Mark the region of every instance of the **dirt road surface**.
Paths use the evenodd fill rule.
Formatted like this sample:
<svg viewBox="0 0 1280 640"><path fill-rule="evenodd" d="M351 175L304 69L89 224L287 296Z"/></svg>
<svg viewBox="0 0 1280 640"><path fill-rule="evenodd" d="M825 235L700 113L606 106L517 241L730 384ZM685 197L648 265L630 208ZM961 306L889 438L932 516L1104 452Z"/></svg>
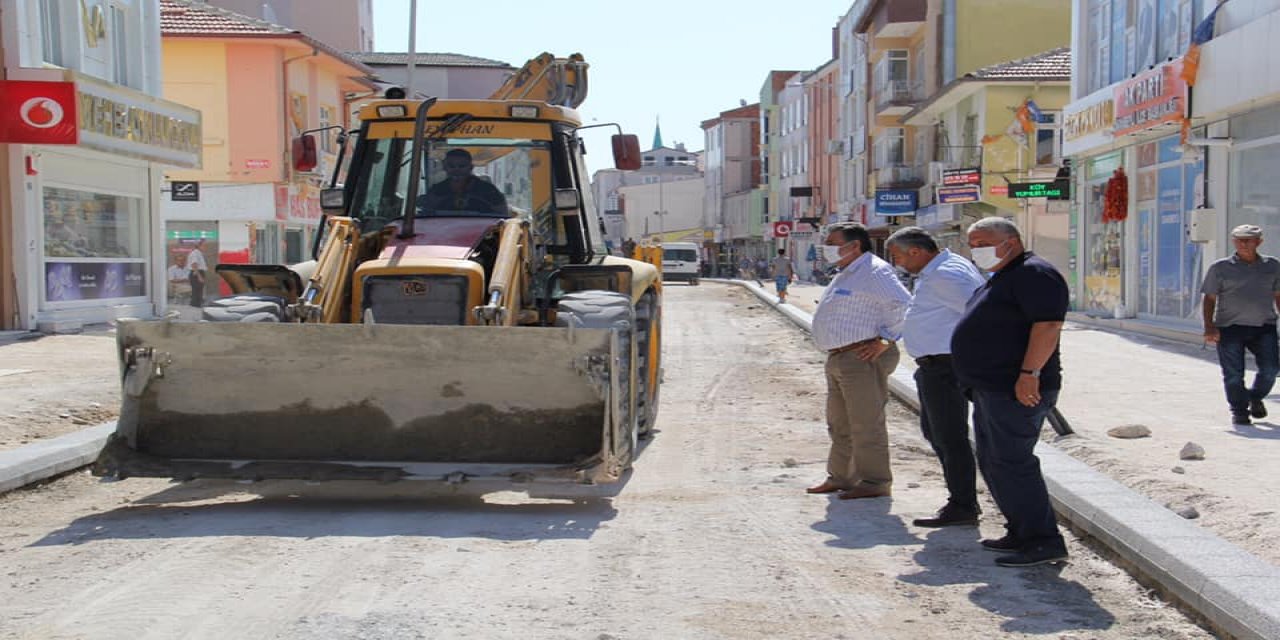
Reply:
<svg viewBox="0 0 1280 640"><path fill-rule="evenodd" d="M896 404L890 409L895 475L894 498L850 501L804 495L803 488L823 477L826 442L820 357L799 331L738 289L706 284L667 288L665 382L657 433L615 496L547 498L512 492L428 492L409 486L176 484L144 479L102 484L82 473L0 497L0 638L578 638L595 640L651 638L983 638L1031 636L1060 639L1159 637L1168 640L1212 637L1069 535L1072 562L1064 566L1014 570L995 567L973 528L926 530L910 526L911 518L932 512L945 499L937 464L918 435L915 416ZM999 522L989 502L981 533L999 534Z"/></svg>
<svg viewBox="0 0 1280 640"><path fill-rule="evenodd" d="M11 334L0 340L0 451L72 432L115 419L119 401L119 382L114 331L95 330L75 335Z"/></svg>

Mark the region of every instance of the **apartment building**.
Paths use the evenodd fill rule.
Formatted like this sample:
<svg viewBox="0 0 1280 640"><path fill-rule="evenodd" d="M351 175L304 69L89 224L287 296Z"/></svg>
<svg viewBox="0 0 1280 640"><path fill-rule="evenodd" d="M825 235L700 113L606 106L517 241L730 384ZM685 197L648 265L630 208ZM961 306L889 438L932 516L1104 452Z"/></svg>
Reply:
<svg viewBox="0 0 1280 640"><path fill-rule="evenodd" d="M1275 64L1280 46L1271 29L1280 27L1280 0L1233 0L1220 4L1209 0L1151 1L1073 0L1073 37L1078 51L1073 63L1072 101L1064 111L1064 153L1072 159L1074 187L1072 214L1076 238L1070 281L1075 287L1077 308L1096 316L1196 331L1200 323L1199 287L1208 264L1233 252L1227 230L1244 223L1261 225L1267 238L1280 237L1280 184L1273 169L1280 160L1280 75ZM1195 50L1199 64L1187 64L1188 54Z"/></svg>
<svg viewBox="0 0 1280 640"><path fill-rule="evenodd" d="M760 194L756 188L760 183L759 128L759 104L750 104L722 112L715 118L703 121L705 178L704 229L712 234L707 248L716 274L731 269L743 256L755 259L764 256Z"/></svg>
<svg viewBox="0 0 1280 640"><path fill-rule="evenodd" d="M1002 92L990 92L982 108L969 112L979 117L940 127L936 117L914 118L921 103L945 101L939 94L1008 62L1025 60L1069 43L1071 30L1069 4L1054 0L869 0L856 5L841 23L848 24L849 36L841 35L841 52L855 60L865 52L865 76L850 67L850 95L859 98L858 84L865 78L864 98L867 138L864 162L855 165L866 168L867 224L879 239L902 223L919 221L912 219L923 209L926 223L937 226L942 216L955 215L937 230L954 233L966 220L1018 208L1017 204L994 199L1002 196L986 189L979 200L956 210L927 209L936 203L941 169L977 168L986 175L984 133L1015 115L1028 97L1009 93L1010 104L993 104ZM1011 170L1005 166L992 166L1001 176ZM857 132L859 122L846 128ZM999 153L1013 159L1021 154Z"/></svg>
<svg viewBox="0 0 1280 640"><path fill-rule="evenodd" d="M165 93L174 99L197 107L206 114L203 165L198 169L170 171L162 211L166 226L166 256L176 264L200 241L209 263L294 263L309 259L322 217L318 193L328 182L337 161L337 132L348 126L349 96L368 96L375 87L372 70L326 44L297 31L209 5L178 0L160 0ZM309 130L318 138L318 162L314 169L298 171L291 162L291 140ZM174 303L188 302L191 289L176 282L172 291Z"/></svg>

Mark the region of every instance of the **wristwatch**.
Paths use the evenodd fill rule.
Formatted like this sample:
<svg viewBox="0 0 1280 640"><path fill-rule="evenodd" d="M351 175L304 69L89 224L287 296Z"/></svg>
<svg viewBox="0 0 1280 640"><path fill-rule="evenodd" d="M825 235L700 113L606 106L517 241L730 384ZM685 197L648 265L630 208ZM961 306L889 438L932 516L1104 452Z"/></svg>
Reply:
<svg viewBox="0 0 1280 640"><path fill-rule="evenodd" d="M1020 373L1032 376L1032 377L1039 378L1041 374L1041 369L1020 369Z"/></svg>

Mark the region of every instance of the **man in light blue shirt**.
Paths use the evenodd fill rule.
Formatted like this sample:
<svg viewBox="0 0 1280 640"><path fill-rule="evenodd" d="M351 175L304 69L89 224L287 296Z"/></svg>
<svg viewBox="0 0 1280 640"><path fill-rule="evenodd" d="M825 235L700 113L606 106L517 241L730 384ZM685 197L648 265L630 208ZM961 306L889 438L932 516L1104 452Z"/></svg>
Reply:
<svg viewBox="0 0 1280 640"><path fill-rule="evenodd" d="M968 434L969 405L957 382L952 366L950 345L953 332L975 290L983 286L985 279L968 259L939 248L932 236L919 227L905 227L892 234L885 243L897 266L917 276L912 301L906 313L903 331L904 346L917 365L914 377L920 402L921 430L940 460L949 494L948 502L933 517L914 519L915 526L936 527L977 524L979 509L976 492L976 465Z"/></svg>

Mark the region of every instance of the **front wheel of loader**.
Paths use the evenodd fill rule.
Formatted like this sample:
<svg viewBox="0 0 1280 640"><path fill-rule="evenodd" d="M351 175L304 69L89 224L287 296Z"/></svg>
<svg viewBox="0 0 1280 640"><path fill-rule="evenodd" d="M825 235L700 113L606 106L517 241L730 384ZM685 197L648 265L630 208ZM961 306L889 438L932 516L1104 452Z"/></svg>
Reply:
<svg viewBox="0 0 1280 640"><path fill-rule="evenodd" d="M618 404L619 420L615 427L618 440L612 448L619 460L623 469L630 468L637 450L636 407L636 312L628 296L610 291L591 290L567 294L559 300L556 313L556 326L571 326L593 329L617 329L620 335L622 347L619 361L613 373L617 377L623 400Z"/></svg>

